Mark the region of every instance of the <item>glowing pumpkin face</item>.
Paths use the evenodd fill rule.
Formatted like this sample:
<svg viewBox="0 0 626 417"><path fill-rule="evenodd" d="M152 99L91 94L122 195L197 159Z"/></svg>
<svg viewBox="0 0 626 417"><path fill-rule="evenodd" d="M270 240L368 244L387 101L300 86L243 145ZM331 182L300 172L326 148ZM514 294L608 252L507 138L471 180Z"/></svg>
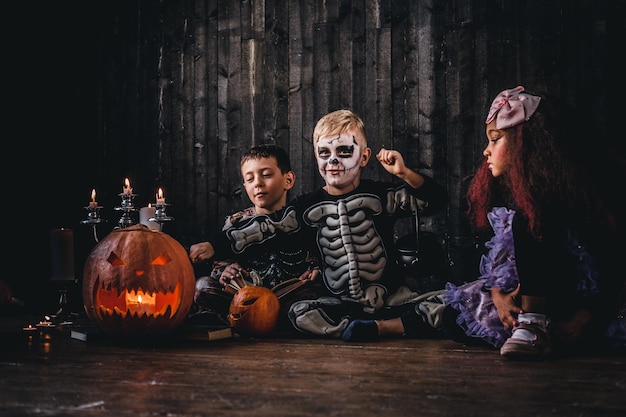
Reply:
<svg viewBox="0 0 626 417"><path fill-rule="evenodd" d="M231 326L244 335L260 336L271 333L276 326L280 309L280 303L276 294L266 287L256 286L245 286L238 290L233 297L229 309L229 321Z"/></svg>
<svg viewBox="0 0 626 417"><path fill-rule="evenodd" d="M84 308L87 315L103 332L115 337L136 337L161 335L169 333L176 329L186 317L192 305L195 286L195 277L193 267L184 248L174 239L163 232L149 229L141 224L114 230L96 245L89 255L85 264L83 282L83 294Z"/></svg>

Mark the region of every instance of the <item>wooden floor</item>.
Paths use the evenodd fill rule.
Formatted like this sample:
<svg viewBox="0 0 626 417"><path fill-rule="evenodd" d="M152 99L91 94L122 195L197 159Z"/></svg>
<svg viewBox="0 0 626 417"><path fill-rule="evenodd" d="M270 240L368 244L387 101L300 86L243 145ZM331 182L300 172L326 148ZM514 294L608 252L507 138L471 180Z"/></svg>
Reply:
<svg viewBox="0 0 626 417"><path fill-rule="evenodd" d="M495 350L464 346L449 340L389 340L366 344L350 344L335 340L275 338L253 339L241 337L216 341L173 340L164 345L128 346L102 339L86 343L70 338L67 327L30 331L22 330L33 318L0 320L0 416L273 416L481 416L626 416L626 356L569 357L543 362L515 362L503 360Z"/></svg>

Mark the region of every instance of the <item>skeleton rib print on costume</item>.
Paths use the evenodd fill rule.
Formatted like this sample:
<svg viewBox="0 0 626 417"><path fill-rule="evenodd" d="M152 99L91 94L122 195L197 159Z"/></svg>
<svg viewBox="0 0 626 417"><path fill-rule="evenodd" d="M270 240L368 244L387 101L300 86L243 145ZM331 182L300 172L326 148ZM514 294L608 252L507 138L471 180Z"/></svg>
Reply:
<svg viewBox="0 0 626 417"><path fill-rule="evenodd" d="M328 287L333 293L344 296L348 296L363 305L365 309L374 311L382 307L384 300L385 288L375 283L381 278L387 259L381 239L370 217L383 213L381 202L375 195L358 194L334 202L326 201L314 205L305 212L305 221L310 224L318 225L318 243L326 266L323 277ZM364 285L365 280L368 284Z"/></svg>

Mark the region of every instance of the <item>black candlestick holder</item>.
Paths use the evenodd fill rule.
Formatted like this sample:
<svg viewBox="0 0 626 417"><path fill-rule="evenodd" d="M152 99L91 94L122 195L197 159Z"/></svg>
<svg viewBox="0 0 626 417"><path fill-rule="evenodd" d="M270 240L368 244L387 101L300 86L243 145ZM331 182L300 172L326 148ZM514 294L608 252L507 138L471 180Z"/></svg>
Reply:
<svg viewBox="0 0 626 417"><path fill-rule="evenodd" d="M46 315L47 319L52 319L54 325L72 324L73 319L79 315L71 310L74 306L69 301L72 296L71 294L75 294L77 287L78 279L73 280L51 280L57 288L58 292L58 300L55 313Z"/></svg>
<svg viewBox="0 0 626 417"><path fill-rule="evenodd" d="M58 303L56 312L52 315L57 321L66 322L70 315L68 301L73 290L78 282L75 272L74 247L74 239L72 229L60 228L51 231L51 274L50 281L58 291Z"/></svg>
<svg viewBox="0 0 626 417"><path fill-rule="evenodd" d="M118 222L118 224L115 228L117 229L124 228L134 225L136 223L131 213L138 211L138 210L134 205L133 201L137 194L125 193L124 192L117 195L121 197L121 205L115 208L116 211L122 211L123 213L121 217Z"/></svg>

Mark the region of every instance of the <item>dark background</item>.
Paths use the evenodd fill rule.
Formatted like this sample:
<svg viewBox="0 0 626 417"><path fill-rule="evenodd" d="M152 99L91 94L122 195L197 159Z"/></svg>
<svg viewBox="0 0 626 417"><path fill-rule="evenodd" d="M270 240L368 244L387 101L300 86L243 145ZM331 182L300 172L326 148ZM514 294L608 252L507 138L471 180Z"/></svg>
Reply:
<svg viewBox="0 0 626 417"><path fill-rule="evenodd" d="M239 193L238 161L242 152L254 143L273 142L289 149L297 175L297 194L320 185L309 142L314 124L324 113L349 106L364 118L373 151L388 145L402 151L411 166L433 176L447 187L451 202L447 211L423 220L423 229L437 233L449 259L449 279L457 281L475 278L475 239L464 222L463 191L485 145L483 120L491 100L500 90L522 84L532 91L546 90L564 96L588 116L580 124L593 124L597 136L584 139L591 146L603 139L624 152L623 118L626 110L622 97L625 1L491 1L479 2L367 1L291 2L272 1L71 1L61 2L31 2L8 7L3 37L5 104L5 130L2 154L2 216L5 240L3 276L18 297L39 308L55 307L59 283L50 282L50 230L64 226L75 230L76 289L80 288L84 259L95 244L92 228L82 224L93 187L107 222L96 229L101 239L114 227L121 213L115 211L125 177L130 178L140 207L153 200L157 187L164 187L174 221L163 228L186 246L218 230L227 214L248 204ZM369 164L364 177L388 179L374 164Z"/></svg>

